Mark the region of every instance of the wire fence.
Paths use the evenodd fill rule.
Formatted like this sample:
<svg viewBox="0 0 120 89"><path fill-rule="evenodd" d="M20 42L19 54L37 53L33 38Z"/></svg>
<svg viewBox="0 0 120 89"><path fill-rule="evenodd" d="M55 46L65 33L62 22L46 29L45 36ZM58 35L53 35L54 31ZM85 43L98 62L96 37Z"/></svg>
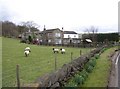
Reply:
<svg viewBox="0 0 120 89"><path fill-rule="evenodd" d="M28 65L23 66L19 65L19 78L21 85L24 85L26 83L30 83L34 82L34 80L43 75L47 73L54 72L55 70L55 57L54 59L50 59L50 61L46 60L42 61L43 62L39 61L33 61L33 64L29 65ZM5 87L9 86L7 87L12 87L17 86L17 79L16 70L16 66L12 69L10 69L5 71L3 70L2 75L2 79L3 85L2 84L3 88L5 85ZM64 60L61 61L57 56L56 54L56 69L62 68L61 67L65 64L71 62L71 59L66 60L62 61ZM71 53L69 58L74 55L74 52L71 56ZM78 57L73 57L73 59L75 59ZM79 54L78 58L80 56Z"/></svg>

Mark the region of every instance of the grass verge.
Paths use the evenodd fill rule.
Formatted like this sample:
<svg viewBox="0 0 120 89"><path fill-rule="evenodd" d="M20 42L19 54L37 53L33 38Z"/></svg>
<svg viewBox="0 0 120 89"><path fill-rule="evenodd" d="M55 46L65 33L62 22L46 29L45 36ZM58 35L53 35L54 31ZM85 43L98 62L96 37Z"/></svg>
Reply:
<svg viewBox="0 0 120 89"><path fill-rule="evenodd" d="M89 74L89 76L85 82L82 86L83 87L106 87L108 82L108 77L111 64L110 60L108 59L108 55L116 49L116 47L112 47L114 48L110 48L100 55L100 57L97 61L96 64L97 62L97 64L92 72L92 73Z"/></svg>

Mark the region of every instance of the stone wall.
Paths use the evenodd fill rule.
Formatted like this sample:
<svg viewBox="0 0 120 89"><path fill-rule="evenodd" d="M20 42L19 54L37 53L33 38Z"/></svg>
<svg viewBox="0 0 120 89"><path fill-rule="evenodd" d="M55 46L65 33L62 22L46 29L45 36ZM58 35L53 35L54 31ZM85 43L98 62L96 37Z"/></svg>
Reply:
<svg viewBox="0 0 120 89"><path fill-rule="evenodd" d="M43 89L47 89L44 87L54 88L64 86L64 84L71 76L75 76L74 75L77 71L81 71L84 67L84 66L90 59L92 57L96 54L100 52L103 47L99 48L97 48L93 50L91 50L91 52L86 55L80 55L82 56L78 58L67 64L64 64L61 68L54 72L49 74L47 74L37 79L35 83L39 83L38 84L39 89L43 87L45 88Z"/></svg>

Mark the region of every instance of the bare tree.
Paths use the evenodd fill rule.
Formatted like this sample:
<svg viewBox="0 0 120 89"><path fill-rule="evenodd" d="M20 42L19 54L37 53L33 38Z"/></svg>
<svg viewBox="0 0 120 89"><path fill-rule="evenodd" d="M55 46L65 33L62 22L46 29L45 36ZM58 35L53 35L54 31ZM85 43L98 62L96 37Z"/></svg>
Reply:
<svg viewBox="0 0 120 89"><path fill-rule="evenodd" d="M98 28L97 28L93 26L91 26L88 30L88 28L84 31L88 33L88 37L91 38L92 42L93 40L93 45L95 48L97 41L97 36Z"/></svg>
<svg viewBox="0 0 120 89"><path fill-rule="evenodd" d="M21 25L26 27L30 30L29 31L33 32L34 31L40 31L38 29L40 26L32 21L28 21L26 22L22 22Z"/></svg>

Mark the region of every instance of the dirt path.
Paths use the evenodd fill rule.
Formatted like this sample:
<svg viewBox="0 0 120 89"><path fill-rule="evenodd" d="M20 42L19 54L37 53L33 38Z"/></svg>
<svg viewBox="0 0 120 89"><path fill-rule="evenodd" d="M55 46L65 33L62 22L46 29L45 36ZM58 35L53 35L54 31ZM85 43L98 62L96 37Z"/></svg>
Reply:
<svg viewBox="0 0 120 89"><path fill-rule="evenodd" d="M115 52L113 56L110 58L112 62L111 71L111 73L109 79L108 87L118 87L118 68L119 70L118 65L119 65L120 68L120 60L119 62L119 63L118 63L117 58L119 54L119 51L118 51L116 52ZM120 71L119 71L119 72L120 72Z"/></svg>

